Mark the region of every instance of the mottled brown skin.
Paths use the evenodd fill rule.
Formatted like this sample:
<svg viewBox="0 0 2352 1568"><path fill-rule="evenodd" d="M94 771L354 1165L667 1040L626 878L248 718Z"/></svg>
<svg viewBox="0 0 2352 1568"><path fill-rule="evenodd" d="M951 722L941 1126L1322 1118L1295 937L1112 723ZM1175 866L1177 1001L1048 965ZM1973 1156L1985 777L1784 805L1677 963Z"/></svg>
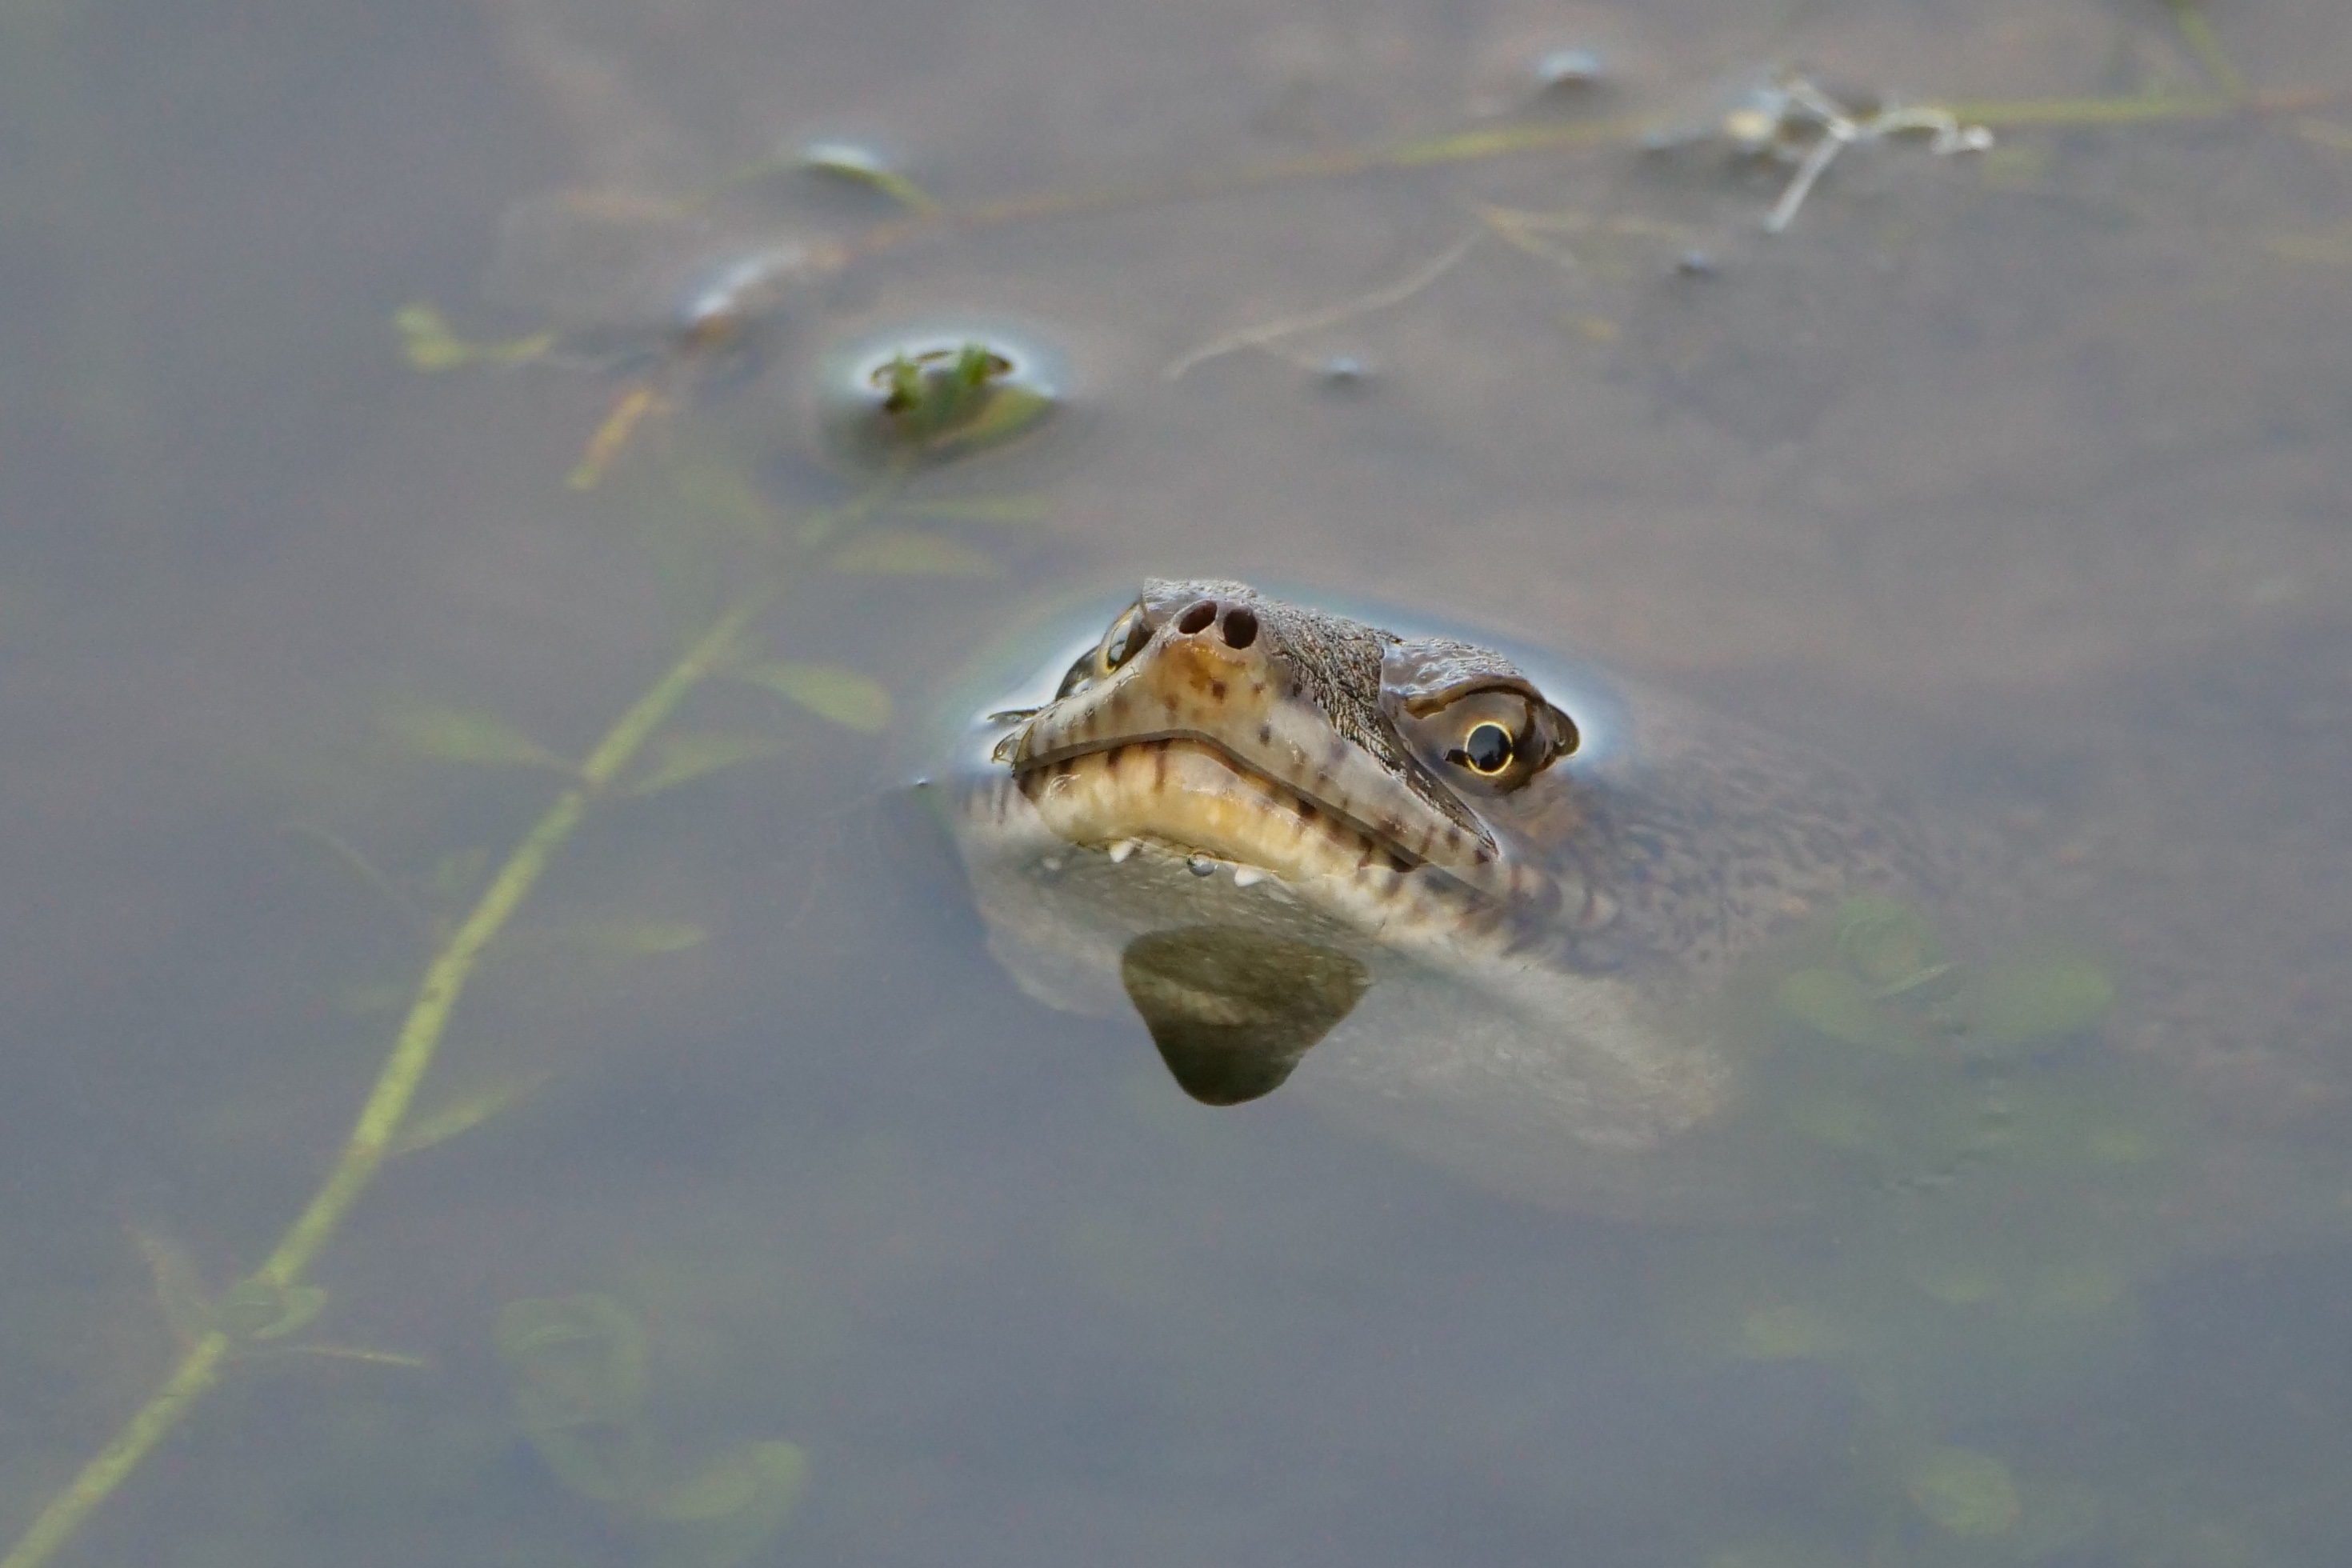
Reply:
<svg viewBox="0 0 2352 1568"><path fill-rule="evenodd" d="M1704 1005L1742 959L1863 891L1931 898L1942 879L1926 842L1856 779L1777 741L1657 694L1614 692L1580 714L1589 689L1549 693L1503 654L1445 637L1407 637L1221 581L1154 581L1072 668L1044 708L996 717L962 783L961 841L995 951L1031 992L1061 1007L1118 1012L1117 961L1127 944L1154 931L1216 928L1314 943L1365 964L1372 981L1363 1003L1300 1068L1299 1086L1401 1125L1408 1142L1470 1152L1482 1174L1610 1207L1691 1206L1696 1182L1642 1173L1736 1101L1742 1054Z"/></svg>
<svg viewBox="0 0 2352 1568"><path fill-rule="evenodd" d="M1029 719L1000 752L1033 799L1049 791L1055 769L1200 740L1214 743L1242 770L1274 781L1287 810L1306 808L1362 830L1353 853L1463 891L1465 904L1512 918L1521 941L1559 963L1597 971L1663 964L1705 984L1759 942L1820 909L1823 900L1870 889L1933 892L1941 877L1923 837L1853 776L1772 738L1653 693L1641 696L1636 752L1583 765L1571 749L1506 791L1416 749L1399 730L1399 709L1498 688L1544 699L1507 658L1451 639L1410 639L1313 609L1264 598L1239 583L1151 582L1139 601L1138 620L1148 640L1116 673L1075 668L1056 703ZM1193 605L1247 608L1260 630L1248 649L1223 647L1218 620L1189 636L1173 624ZM1271 707L1303 714L1329 750L1295 756L1259 740ZM1143 793L1122 799L1133 816L1101 828L1104 839L1153 837L1165 809ZM1352 798L1339 767L1353 763L1397 789L1393 803ZM1205 653L1231 667L1223 681L1198 667Z"/></svg>

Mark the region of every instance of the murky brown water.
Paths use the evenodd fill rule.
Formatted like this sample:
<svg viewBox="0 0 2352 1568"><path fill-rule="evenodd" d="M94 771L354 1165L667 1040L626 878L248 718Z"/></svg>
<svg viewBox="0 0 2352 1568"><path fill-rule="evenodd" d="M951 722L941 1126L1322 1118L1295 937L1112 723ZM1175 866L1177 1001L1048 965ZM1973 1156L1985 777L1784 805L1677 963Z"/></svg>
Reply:
<svg viewBox="0 0 2352 1568"><path fill-rule="evenodd" d="M0 14L0 972L14 1042L0 1070L0 1533L13 1535L170 1368L174 1345L143 1262L168 1237L215 1290L262 1259L331 1162L437 935L560 782L546 769L452 764L396 743L427 702L495 712L559 752L583 752L725 596L751 533L785 540L852 488L816 448L811 387L830 350L908 321L1010 323L1060 356L1073 405L1028 447L938 469L865 563L798 549L767 651L878 680L898 717L868 733L743 688L698 698L688 728L765 738L776 753L595 816L458 1011L426 1107L527 1089L485 1124L393 1164L314 1272L326 1312L280 1342L400 1352L425 1367L293 1354L243 1363L84 1531L87 1561L1086 1563L2107 1563L2189 1568L2341 1561L2352 1403L2343 1380L2347 939L2352 936L2352 105L2304 92L2352 79L2352 13L2318 0L2206 12L2262 112L2071 125L2061 100L2209 93L2212 67L2160 0L1589 5L638 4L505 0L340 15L280 5L106 8L54 0ZM1146 573L1236 575L1575 647L1828 749L1980 840L2004 917L2102 954L2123 991L2106 1049L2160 1086L2184 1196L2177 1229L2108 1251L2011 1211L1950 1231L1903 1209L1843 1234L1662 1237L1496 1198L1274 1100L1217 1114L1178 1097L1135 1030L1037 1009L990 964L942 857L885 797L981 655L1058 597L1118 595ZM391 321L420 300L478 337L625 323L624 268L562 246L515 271L516 212L565 201L656 254L791 237L863 247L800 295L750 374L687 375L591 491L563 482L626 381L554 364L411 371ZM645 1333L646 1376L625 1423L674 1476L774 1439L805 1453L806 1495L772 1536L727 1503L601 1500L523 1434L496 1333L504 1302L601 1292ZM1852 148L1777 237L1761 230L1790 173L1634 150L1636 126L1714 122L1717 85L1780 62L1828 83L1992 107L1993 151L1941 157L1917 141ZM711 184L816 138L879 147L950 210L1108 190L1131 200L903 233L884 195L796 172ZM1563 132L1515 153L1366 169L1355 153L1474 127ZM1600 52L1605 86L1536 99L1528 62L1569 45ZM1324 169L1176 195L1184 180L1321 158ZM372 889L321 831L397 884Z"/></svg>

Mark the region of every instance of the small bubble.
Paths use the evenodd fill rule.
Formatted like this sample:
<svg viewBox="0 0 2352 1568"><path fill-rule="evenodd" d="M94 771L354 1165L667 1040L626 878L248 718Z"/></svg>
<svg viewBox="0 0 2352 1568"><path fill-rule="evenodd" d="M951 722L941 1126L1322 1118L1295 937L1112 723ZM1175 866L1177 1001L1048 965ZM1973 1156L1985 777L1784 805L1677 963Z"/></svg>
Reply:
<svg viewBox="0 0 2352 1568"><path fill-rule="evenodd" d="M1206 854L1195 852L1187 857L1187 868L1195 877L1206 878L1213 875L1218 868L1218 861Z"/></svg>
<svg viewBox="0 0 2352 1568"><path fill-rule="evenodd" d="M799 165L812 172L826 174L869 183L874 177L894 172L892 163L877 149L853 142L839 140L819 140L804 143L794 155Z"/></svg>
<svg viewBox="0 0 2352 1568"><path fill-rule="evenodd" d="M1352 393L1364 390L1373 374L1370 365L1360 358L1346 354L1336 354L1327 359L1318 367L1317 378L1325 388L1336 392Z"/></svg>
<svg viewBox="0 0 2352 1568"><path fill-rule="evenodd" d="M1705 250L1694 248L1682 253L1675 260L1675 270L1678 276L1697 279L1711 279L1719 275L1719 266L1712 255Z"/></svg>
<svg viewBox="0 0 2352 1568"><path fill-rule="evenodd" d="M1539 89L1545 92L1582 90L1601 84L1606 79L1606 68L1601 55L1590 49L1571 47L1550 50L1541 55L1534 63L1532 73Z"/></svg>

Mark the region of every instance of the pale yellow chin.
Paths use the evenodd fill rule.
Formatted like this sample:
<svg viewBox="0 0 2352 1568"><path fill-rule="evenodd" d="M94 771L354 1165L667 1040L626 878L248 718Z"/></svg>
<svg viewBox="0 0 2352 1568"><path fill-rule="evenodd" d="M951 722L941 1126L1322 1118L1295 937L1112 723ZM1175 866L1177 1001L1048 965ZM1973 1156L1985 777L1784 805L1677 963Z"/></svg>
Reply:
<svg viewBox="0 0 2352 1568"><path fill-rule="evenodd" d="M1083 847L1110 849L1123 843L1141 843L1254 868L1290 883L1352 875L1368 867L1403 871L1412 863L1385 841L1265 778L1241 769L1215 747L1194 741L1171 740L1132 744L1067 759L1023 779L1023 788L1043 820L1055 834Z"/></svg>

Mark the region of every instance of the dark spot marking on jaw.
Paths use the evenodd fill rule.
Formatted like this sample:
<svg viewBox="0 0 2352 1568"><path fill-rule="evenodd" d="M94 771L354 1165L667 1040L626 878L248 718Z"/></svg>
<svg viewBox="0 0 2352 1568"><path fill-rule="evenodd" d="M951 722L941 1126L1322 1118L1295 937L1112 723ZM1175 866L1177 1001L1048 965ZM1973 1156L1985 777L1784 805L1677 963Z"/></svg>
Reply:
<svg viewBox="0 0 2352 1568"><path fill-rule="evenodd" d="M1172 695L1163 698L1163 705L1166 711L1169 715L1173 716L1178 713L1180 707L1178 699Z"/></svg>
<svg viewBox="0 0 2352 1568"><path fill-rule="evenodd" d="M1119 772L1124 754L1128 749L1125 745L1111 747L1104 755L1106 771L1114 775Z"/></svg>
<svg viewBox="0 0 2352 1568"><path fill-rule="evenodd" d="M1270 744L1272 738L1272 727L1270 722L1261 722L1257 730L1257 739L1261 744Z"/></svg>
<svg viewBox="0 0 2352 1568"><path fill-rule="evenodd" d="M1218 680L1212 680L1210 689L1213 700L1223 701L1228 693L1224 682Z"/></svg>
<svg viewBox="0 0 2352 1568"><path fill-rule="evenodd" d="M1310 823L1318 820L1320 814L1317 806L1310 802L1301 799L1296 802L1296 807L1298 817L1304 823Z"/></svg>

